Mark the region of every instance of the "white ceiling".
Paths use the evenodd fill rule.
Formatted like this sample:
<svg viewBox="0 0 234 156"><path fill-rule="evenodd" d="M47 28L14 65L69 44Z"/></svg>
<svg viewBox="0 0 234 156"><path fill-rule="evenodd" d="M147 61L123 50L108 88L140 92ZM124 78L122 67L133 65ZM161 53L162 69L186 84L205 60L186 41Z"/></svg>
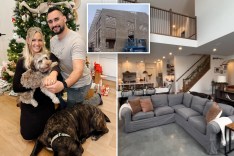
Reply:
<svg viewBox="0 0 234 156"><path fill-rule="evenodd" d="M178 50L178 47L180 46L174 45L165 44L155 43L150 42L151 52L155 57L157 57L162 58L163 56L167 57L170 51L171 53L172 51L173 55L184 55L199 54L203 54L218 55L229 56L234 54L234 32L232 33L215 40L196 48L192 47L182 47L182 51ZM213 52L213 48L215 48L218 50L214 52Z"/></svg>
<svg viewBox="0 0 234 156"><path fill-rule="evenodd" d="M167 10L172 9L173 12L182 13L185 15L191 16L195 16L195 0L136 0L139 2L146 2L151 4L149 5L160 8Z"/></svg>

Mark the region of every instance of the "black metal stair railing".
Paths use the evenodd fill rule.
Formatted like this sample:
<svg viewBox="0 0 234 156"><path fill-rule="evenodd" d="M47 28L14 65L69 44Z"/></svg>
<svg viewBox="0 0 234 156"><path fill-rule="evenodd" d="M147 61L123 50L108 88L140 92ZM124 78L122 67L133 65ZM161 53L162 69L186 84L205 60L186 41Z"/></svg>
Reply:
<svg viewBox="0 0 234 156"><path fill-rule="evenodd" d="M183 92L186 92L194 86L197 82L210 68L210 57L211 56L207 55L203 57L203 61L198 65L196 69L191 72L191 74L190 74L184 79L183 80Z"/></svg>

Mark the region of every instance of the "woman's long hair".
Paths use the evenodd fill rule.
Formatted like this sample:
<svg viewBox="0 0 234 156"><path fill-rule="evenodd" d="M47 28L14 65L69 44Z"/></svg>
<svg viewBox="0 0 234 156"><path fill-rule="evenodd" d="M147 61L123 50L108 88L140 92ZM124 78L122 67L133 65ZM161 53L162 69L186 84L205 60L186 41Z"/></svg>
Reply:
<svg viewBox="0 0 234 156"><path fill-rule="evenodd" d="M32 27L28 29L26 38L26 42L23 52L23 56L25 60L24 63L24 65L26 69L30 69L30 65L32 60L33 60L33 55L29 48L30 45L31 47L32 41L32 40L34 36L37 32L41 34L42 38L43 45L41 51L39 52L48 53L50 52L46 49L45 45L45 41L44 36L40 28L38 27Z"/></svg>

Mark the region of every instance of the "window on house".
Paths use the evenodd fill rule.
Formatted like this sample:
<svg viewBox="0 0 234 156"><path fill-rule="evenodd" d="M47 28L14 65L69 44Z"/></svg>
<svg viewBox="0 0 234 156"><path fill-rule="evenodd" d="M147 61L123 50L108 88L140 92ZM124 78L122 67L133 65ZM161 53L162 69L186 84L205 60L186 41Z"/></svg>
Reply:
<svg viewBox="0 0 234 156"><path fill-rule="evenodd" d="M128 30L132 30L132 32L135 28L134 24L135 26L134 22L132 22L128 21L127 26L128 26Z"/></svg>
<svg viewBox="0 0 234 156"><path fill-rule="evenodd" d="M117 40L113 39L106 39L106 48L109 49L114 49L115 41Z"/></svg>
<svg viewBox="0 0 234 156"><path fill-rule="evenodd" d="M134 36L134 31L128 31L128 36Z"/></svg>

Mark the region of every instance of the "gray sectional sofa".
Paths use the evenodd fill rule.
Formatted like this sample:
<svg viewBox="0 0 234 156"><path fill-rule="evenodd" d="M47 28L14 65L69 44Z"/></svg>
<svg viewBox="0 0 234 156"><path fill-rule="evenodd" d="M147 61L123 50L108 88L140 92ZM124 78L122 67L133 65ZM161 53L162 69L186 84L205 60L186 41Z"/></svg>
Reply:
<svg viewBox="0 0 234 156"><path fill-rule="evenodd" d="M207 99L198 97L187 93L182 93L178 94L169 94L153 95L149 97L143 96L140 98L151 98L152 103L155 111L147 112L139 112L133 115L130 109L126 107L122 109L121 113L121 117L124 123L124 132L132 132L144 129L158 126L175 122L179 125L186 131L198 142L204 147L208 154L217 154L219 149L221 146L220 140L221 138L221 131L219 126L216 122L212 121L207 124L205 118L205 116L213 102ZM234 123L234 108L228 105L219 103L219 105L222 109L222 116L228 116ZM129 97L129 99L136 98L134 97Z"/></svg>

